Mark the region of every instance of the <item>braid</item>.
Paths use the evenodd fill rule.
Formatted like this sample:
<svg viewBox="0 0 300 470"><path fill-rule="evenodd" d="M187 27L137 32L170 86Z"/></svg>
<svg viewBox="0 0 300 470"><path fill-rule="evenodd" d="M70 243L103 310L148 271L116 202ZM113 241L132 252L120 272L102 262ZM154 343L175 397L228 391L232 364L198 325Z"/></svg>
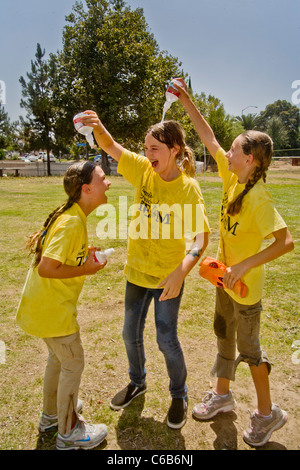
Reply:
<svg viewBox="0 0 300 470"><path fill-rule="evenodd" d="M255 168L254 172L252 176L248 181L245 186L244 190L237 196L235 200L231 201L228 205L227 209L227 213L230 215L235 215L239 213L241 209L243 199L245 196L250 190L257 182L262 176L262 172L259 168ZM265 182L265 177L264 180Z"/></svg>
<svg viewBox="0 0 300 470"><path fill-rule="evenodd" d="M82 163L76 163L70 166L66 172L64 178L64 189L69 197L66 203L62 204L49 214L41 229L30 236L25 248L29 249L29 254L34 254L35 256L33 264L33 267L38 266L42 256L42 248L44 240L48 230L58 217L71 207L76 202L78 202L81 196L81 189L83 184L89 184L92 178L92 174L95 166L92 162L86 162Z"/></svg>
<svg viewBox="0 0 300 470"><path fill-rule="evenodd" d="M241 211L243 199L253 186L262 178L264 182L266 182L267 170L272 160L273 148L273 144L271 139L267 134L257 131L248 131L240 135L243 137L242 149L246 155L252 154L255 160L257 165L255 168L253 173L246 184L244 190L232 201L228 204L227 211L228 215L236 215Z"/></svg>

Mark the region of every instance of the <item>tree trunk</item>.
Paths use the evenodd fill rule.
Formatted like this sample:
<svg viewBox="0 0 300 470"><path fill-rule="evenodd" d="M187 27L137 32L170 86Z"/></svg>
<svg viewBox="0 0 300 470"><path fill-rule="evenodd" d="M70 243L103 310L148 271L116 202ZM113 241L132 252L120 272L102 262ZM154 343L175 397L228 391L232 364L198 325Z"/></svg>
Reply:
<svg viewBox="0 0 300 470"><path fill-rule="evenodd" d="M50 158L50 152L47 148L47 172L48 176L51 176Z"/></svg>

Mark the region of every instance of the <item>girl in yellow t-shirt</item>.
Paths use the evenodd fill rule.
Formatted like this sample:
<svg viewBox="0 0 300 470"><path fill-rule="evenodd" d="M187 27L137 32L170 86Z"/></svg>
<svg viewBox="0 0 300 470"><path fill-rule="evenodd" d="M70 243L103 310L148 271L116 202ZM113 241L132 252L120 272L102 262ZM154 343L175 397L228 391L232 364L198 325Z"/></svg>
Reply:
<svg viewBox="0 0 300 470"><path fill-rule="evenodd" d="M273 431L283 426L287 418L287 414L271 401L268 375L270 371L270 364L266 355L261 349L259 341L259 327L262 289L264 278L263 265L292 250L294 244L285 223L276 210L271 197L265 186L266 172L272 160L273 146L270 137L264 133L256 131L247 131L236 138L227 153L221 148L211 128L197 109L187 93L185 83L181 80L182 86L175 86L180 92L179 98L193 121L196 131L218 164L219 174L223 180L223 195L221 213L219 259L228 267L223 278L226 289L216 289L215 333L218 339L218 353L212 374L218 377L215 391L207 395L203 402L194 407L193 414L200 419L210 419L218 413L234 409L236 403L230 390L230 381L235 379L235 367L242 360L249 364L256 390L258 403L257 411L252 414L249 428L242 436L249 445L262 446L268 441ZM248 295L242 299L231 290L239 278L248 286ZM274 237L275 241L262 251L261 245L264 239ZM236 344L240 355L235 361Z"/></svg>
<svg viewBox="0 0 300 470"><path fill-rule="evenodd" d="M68 169L64 177L64 188L68 196L68 201L50 214L46 220L43 227L30 238L28 246L35 257L26 279L17 313L16 323L26 332L32 335L43 338L49 350L49 355L44 380L44 399L43 412L38 429L42 432L58 426L56 445L58 450L68 449L93 448L100 444L108 433L105 424L93 425L86 424L79 416L81 402L77 400L81 376L84 366L84 354L81 342L77 320L77 302L86 275L94 274L105 266L106 262L101 264L94 261L95 246L88 248L88 240L86 226L86 218L96 207L107 202L106 192L110 185L102 169L90 162L74 163Z"/></svg>
<svg viewBox="0 0 300 470"><path fill-rule="evenodd" d="M127 280L125 302L125 317L123 335L129 362L130 383L113 398L110 405L112 409L120 409L129 405L133 399L146 391L145 355L143 337L146 318L150 303L154 298L156 328L158 345L164 355L170 382L169 388L172 398L167 419L168 427L179 429L185 424L187 413L187 405L186 368L183 353L177 335L177 327L178 315L185 277L199 259L207 244L209 229L202 196L199 185L196 180L191 177L194 173L194 163L191 150L186 146L184 134L180 125L174 121L166 121L151 127L145 136L145 156L137 155L125 149L112 138L94 111L86 111L85 124L94 128L94 134L99 146L120 163L117 170L135 187L134 213L129 229L128 253L126 268ZM188 231L195 242L187 255L185 237Z"/></svg>

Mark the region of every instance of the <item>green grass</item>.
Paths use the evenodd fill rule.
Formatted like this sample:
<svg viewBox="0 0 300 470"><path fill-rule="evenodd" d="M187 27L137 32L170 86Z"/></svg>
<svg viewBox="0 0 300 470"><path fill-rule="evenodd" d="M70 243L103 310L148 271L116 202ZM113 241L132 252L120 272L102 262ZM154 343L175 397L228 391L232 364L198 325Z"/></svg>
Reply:
<svg viewBox="0 0 300 470"><path fill-rule="evenodd" d="M145 335L149 392L121 414L109 409L110 398L128 382L128 366L122 336L125 279L123 271L126 258L127 240L99 240L95 233L100 219L95 212L88 217L89 243L105 248L114 247L115 252L105 269L94 276L87 277L80 299L79 318L86 359L80 394L84 401L84 415L88 421L103 422L109 425L110 431L106 442L100 449L194 449L229 448L247 449L240 436L241 424L248 425L247 409L255 404L253 388L247 366L241 364L234 387L242 409L236 427L233 419L205 424L193 420L190 413L188 421L182 431L172 431L167 428L165 420L170 401L167 376L163 357L157 348L152 307L148 313ZM27 335L15 326L15 314L30 261L24 248L28 236L40 227L50 212L65 200L61 178L11 178L0 179L0 215L1 219L0 260L1 293L0 306L0 340L6 344L6 364L0 364L0 449L52 449L56 446L54 434L38 435L37 428L42 402L43 376L47 354L42 340ZM271 178L269 187L277 208L287 222L295 242L295 250L268 265L263 301L264 309L261 327L261 343L275 363L274 376L276 399L286 402L295 420L300 418L299 404L291 398L299 396L299 366L291 361L293 341L300 339L299 309L299 184L295 179L285 178L283 173L279 178ZM188 383L191 407L212 384L209 374L216 352L216 343L212 327L214 306L214 287L200 278L196 266L187 279L180 313L179 334L188 367ZM212 232L206 254L215 257L219 238L218 228L221 197L221 183L216 174L200 178ZM128 208L133 201L133 188L120 177L112 177L108 203L118 206L119 196L128 196ZM285 447L292 449L299 445L299 430L296 424L290 432L284 430L281 435L286 437ZM224 437L227 429L236 428L237 439Z"/></svg>

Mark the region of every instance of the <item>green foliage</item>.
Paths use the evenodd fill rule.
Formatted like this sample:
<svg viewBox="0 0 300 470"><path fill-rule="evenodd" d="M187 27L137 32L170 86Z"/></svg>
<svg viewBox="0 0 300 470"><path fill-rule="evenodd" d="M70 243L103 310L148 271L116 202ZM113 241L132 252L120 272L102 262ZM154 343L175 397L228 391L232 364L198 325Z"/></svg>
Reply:
<svg viewBox="0 0 300 470"><path fill-rule="evenodd" d="M11 124L10 120L7 113L4 111L4 107L0 105L0 149L8 149L13 147L14 141L14 130L16 123ZM4 158L5 154L1 153L2 157Z"/></svg>
<svg viewBox="0 0 300 470"><path fill-rule="evenodd" d="M300 147L300 115L298 107L284 100L278 100L275 102L267 106L265 110L261 114L261 125L270 135L273 139L276 145L275 148L291 148L295 149Z"/></svg>
<svg viewBox="0 0 300 470"><path fill-rule="evenodd" d="M178 60L160 51L156 41L149 29L141 9L132 10L123 1L98 1L86 0L86 10L81 3L76 3L71 14L66 19L68 23L63 32L63 51L58 55L59 69L60 95L63 111L63 117L71 124L73 114L84 109L94 109L114 136L132 148L137 148L142 144L145 132L149 125L160 119L163 102L163 94L169 79L181 73ZM69 123L70 135L74 133Z"/></svg>
<svg viewBox="0 0 300 470"><path fill-rule="evenodd" d="M46 149L48 153L54 148L54 126L57 110L55 106L54 91L54 80L56 73L56 61L52 55L48 61L44 58L46 50L42 50L40 44L37 44L37 48L35 56L35 61L31 61L31 72L27 73L28 82L24 78L20 76L20 82L22 86L22 94L21 107L25 108L27 112L27 121L23 121L23 130L26 140L29 144L29 148L37 150L42 149ZM50 174L50 165L47 172Z"/></svg>

